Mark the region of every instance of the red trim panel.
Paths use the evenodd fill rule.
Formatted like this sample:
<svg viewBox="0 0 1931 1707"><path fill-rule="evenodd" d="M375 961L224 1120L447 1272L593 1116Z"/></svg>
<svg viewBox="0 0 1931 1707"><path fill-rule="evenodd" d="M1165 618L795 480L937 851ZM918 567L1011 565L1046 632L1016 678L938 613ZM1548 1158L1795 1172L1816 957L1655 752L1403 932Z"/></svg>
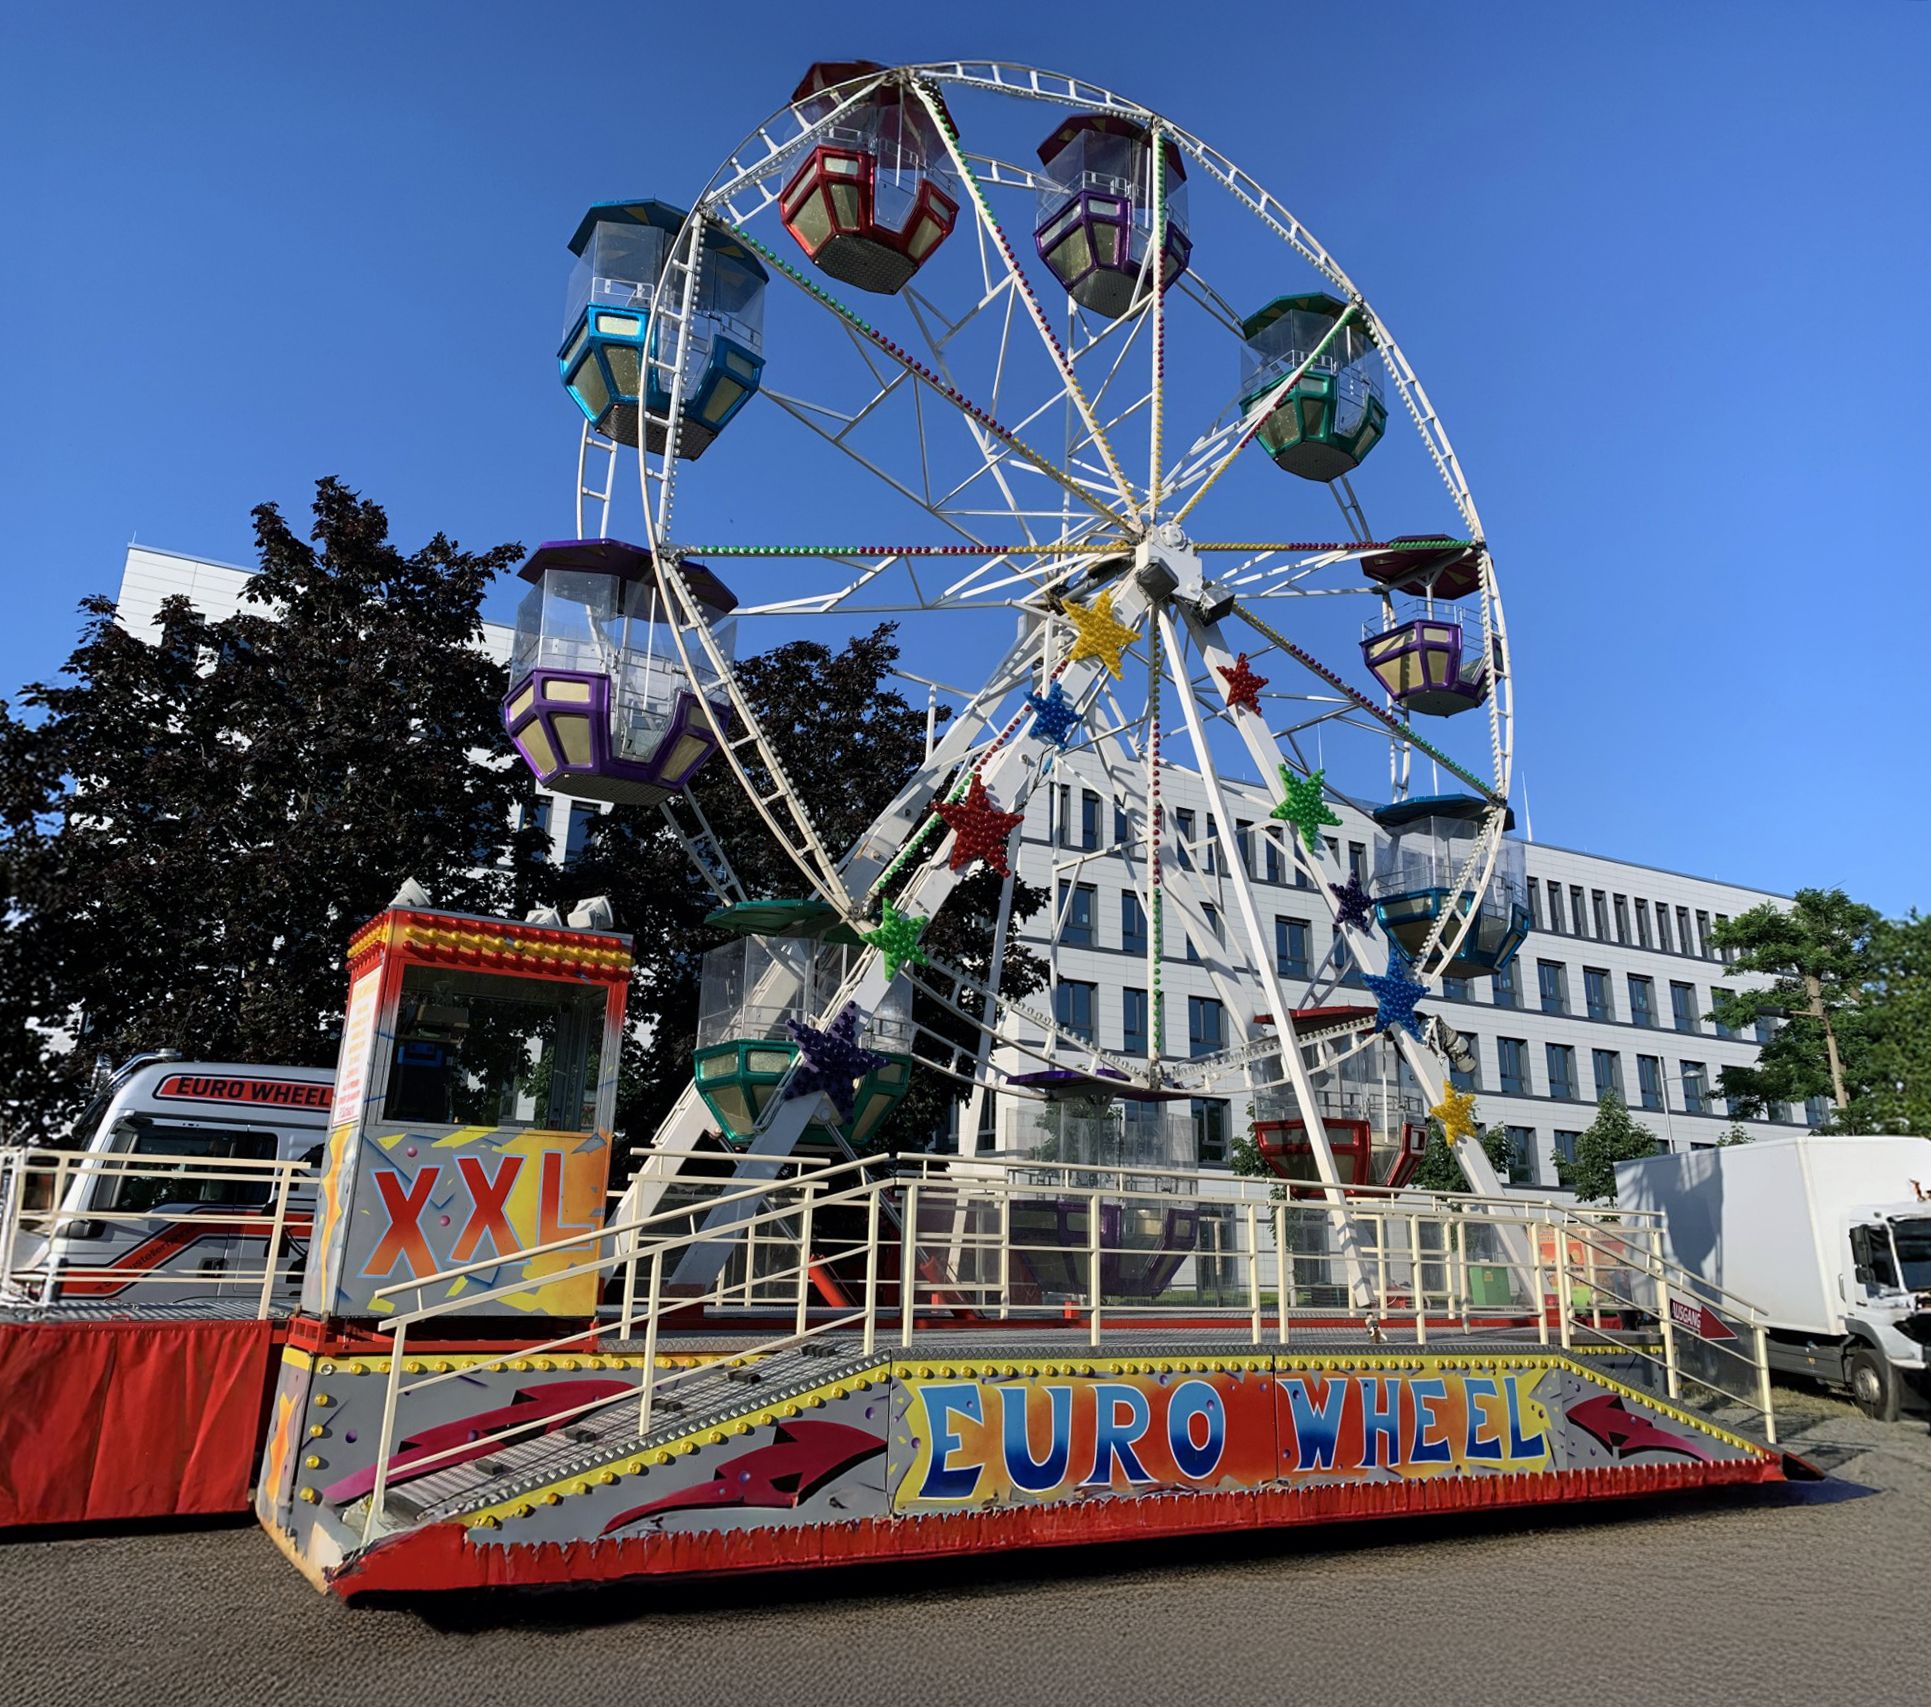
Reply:
<svg viewBox="0 0 1931 1707"><path fill-rule="evenodd" d="M734 1572L832 1566L894 1558L937 1558L1016 1548L1061 1546L1175 1535L1494 1509L1592 1499L1636 1497L1715 1485L1782 1481L1777 1459L1751 1459L1701 1464L1665 1463L1515 1476L1497 1475L1056 1503L936 1516L865 1519L843 1524L671 1533L613 1540L529 1545L471 1543L461 1524L445 1522L383 1541L329 1573L327 1586L347 1599L366 1594L610 1581L634 1577L702 1577Z"/></svg>

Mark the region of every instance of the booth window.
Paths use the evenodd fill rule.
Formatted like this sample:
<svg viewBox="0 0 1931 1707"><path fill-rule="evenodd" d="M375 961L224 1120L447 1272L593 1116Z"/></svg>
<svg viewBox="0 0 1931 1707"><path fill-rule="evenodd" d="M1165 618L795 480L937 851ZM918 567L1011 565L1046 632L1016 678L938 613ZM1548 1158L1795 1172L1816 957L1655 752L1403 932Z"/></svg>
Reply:
<svg viewBox="0 0 1931 1707"><path fill-rule="evenodd" d="M438 1125L474 1125L586 1132L594 1127L599 1060L606 1003L603 988L425 966L405 969L384 1111L386 1119Z"/></svg>

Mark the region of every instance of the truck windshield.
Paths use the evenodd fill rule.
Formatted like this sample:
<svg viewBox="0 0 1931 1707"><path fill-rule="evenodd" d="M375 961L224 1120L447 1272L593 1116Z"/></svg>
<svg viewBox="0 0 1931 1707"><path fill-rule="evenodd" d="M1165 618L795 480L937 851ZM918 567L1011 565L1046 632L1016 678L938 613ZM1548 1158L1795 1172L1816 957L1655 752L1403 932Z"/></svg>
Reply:
<svg viewBox="0 0 1931 1707"><path fill-rule="evenodd" d="M1918 1218L1892 1222L1892 1232L1902 1287L1912 1291L1931 1290L1931 1218Z"/></svg>

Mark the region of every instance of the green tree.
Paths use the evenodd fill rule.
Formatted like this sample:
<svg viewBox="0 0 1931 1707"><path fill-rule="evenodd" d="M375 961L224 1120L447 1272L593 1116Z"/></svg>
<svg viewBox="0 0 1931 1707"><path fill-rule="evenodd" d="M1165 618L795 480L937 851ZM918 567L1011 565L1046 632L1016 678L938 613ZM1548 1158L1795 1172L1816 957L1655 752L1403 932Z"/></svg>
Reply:
<svg viewBox="0 0 1931 1707"><path fill-rule="evenodd" d="M1770 984L1717 997L1709 1017L1732 1030L1747 1030L1763 1018L1780 1021L1752 1067L1724 1067L1719 1087L1735 1116L1765 1118L1772 1107L1828 1095L1841 1119L1870 1077L1868 988L1876 972L1873 937L1883 921L1873 908L1851 901L1842 890L1801 889L1788 909L1768 902L1714 928L1712 939L1738 970L1767 975Z"/></svg>
<svg viewBox="0 0 1931 1707"><path fill-rule="evenodd" d="M818 642L795 641L739 662L737 677L799 797L807 803L823 844L836 854L854 844L925 759L925 715L887 685L899 655L892 625L883 625L834 652ZM690 1078L703 954L729 939L703 920L721 904L657 810L619 807L599 818L566 882L572 894L608 893L637 944L629 1012L634 1024L621 1085L617 1126L633 1146L648 1141ZM800 897L807 887L725 764L713 761L697 778L692 789L747 894L755 898ZM1001 879L983 868L959 883L923 939L934 953L969 972L987 977ZM889 1121L872 1135L874 1147L918 1147L942 1126L963 1085L921 1071ZM1009 939L1000 986L1003 995L1020 1000L1044 985L1045 969L1039 958ZM977 1029L917 992L913 1019L970 1051ZM1041 890L1016 883L1012 916L1021 923L1044 903Z"/></svg>
<svg viewBox="0 0 1931 1707"><path fill-rule="evenodd" d="M527 791L495 727L503 673L480 648L482 599L494 575L521 555L513 544L471 554L441 535L408 555L390 542L384 510L331 478L318 483L308 540L297 536L272 504L254 511L260 566L236 615L213 621L179 597L164 602L153 635L129 633L106 597L83 600L84 630L59 679L24 689L25 717L0 709L0 868L11 922L0 964L0 1098L14 1136L47 1136L79 1100L95 1058L169 1046L202 1058L320 1064L333 1061L342 1013L342 954L350 931L414 875L442 905L478 911L516 909L545 894L551 875L537 830L512 830L512 804Z"/></svg>
<svg viewBox="0 0 1931 1707"><path fill-rule="evenodd" d="M1931 1136L1931 920L1912 911L1905 919L1884 921L1873 934L1871 984L1865 1038L1867 1052L1863 1078L1840 1122L1846 1130Z"/></svg>
<svg viewBox="0 0 1931 1707"><path fill-rule="evenodd" d="M1574 1160L1556 1159L1557 1178L1564 1188L1573 1191L1580 1201L1612 1203L1616 1201L1614 1166L1619 1161L1640 1159L1657 1153L1658 1146L1651 1131L1633 1119L1621 1097L1612 1090L1600 1099L1596 1118L1577 1138Z"/></svg>

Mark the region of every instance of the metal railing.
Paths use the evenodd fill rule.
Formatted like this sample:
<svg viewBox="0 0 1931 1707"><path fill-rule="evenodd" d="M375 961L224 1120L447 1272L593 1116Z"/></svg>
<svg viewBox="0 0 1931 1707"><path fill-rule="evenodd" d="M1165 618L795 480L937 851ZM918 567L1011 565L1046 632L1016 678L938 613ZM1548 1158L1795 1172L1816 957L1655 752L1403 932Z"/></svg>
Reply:
<svg viewBox="0 0 1931 1707"><path fill-rule="evenodd" d="M555 1259L546 1281L598 1275L603 1311L546 1339L449 1364L407 1349L449 1315L485 1313L526 1288L521 1273L474 1288L502 1264L495 1258L384 1286L375 1295L392 1348L374 1485L362 1521L365 1538L380 1531L403 1401L434 1386L498 1366L543 1368L550 1354L637 1348L636 1384L543 1416L546 1432L611 1410L630 1421L601 1429L613 1451L633 1450L677 1405L676 1389L716 1373L714 1363L672 1361L662 1350L666 1316L686 1310L707 1329L739 1328L730 1358L753 1361L838 1335L866 1358L1027 1326L1103 1349L1109 1339L1165 1331L1219 1332L1281 1347L1345 1334L1425 1345L1445 1334L1533 1333L1537 1345L1613 1353L1650 1373L1641 1384L1680 1402L1743 1408L1775 1440L1762 1326L1754 1311L1663 1258L1661 1218L1524 1200L1361 1187L1349 1195L1344 1238L1323 1187L1172 1170L999 1159L857 1160L710 1194L701 1201L535 1247L522 1255ZM523 1422L407 1461L411 1478L531 1434ZM704 1246L723 1259L705 1285L678 1289L672 1278L681 1259ZM1365 1307L1345 1279L1352 1263L1371 1292ZM457 1298L424 1302L460 1278L468 1283Z"/></svg>
<svg viewBox="0 0 1931 1707"><path fill-rule="evenodd" d="M318 1169L297 1160L184 1157L13 1148L0 1151L0 1301L19 1307L86 1301L123 1307L215 1299L235 1303L251 1298L254 1315L265 1319L277 1303L292 1304L299 1281L299 1262L290 1241L299 1236L306 1247ZM260 1258L241 1256L259 1239ZM202 1249L211 1239L218 1245L212 1256Z"/></svg>

